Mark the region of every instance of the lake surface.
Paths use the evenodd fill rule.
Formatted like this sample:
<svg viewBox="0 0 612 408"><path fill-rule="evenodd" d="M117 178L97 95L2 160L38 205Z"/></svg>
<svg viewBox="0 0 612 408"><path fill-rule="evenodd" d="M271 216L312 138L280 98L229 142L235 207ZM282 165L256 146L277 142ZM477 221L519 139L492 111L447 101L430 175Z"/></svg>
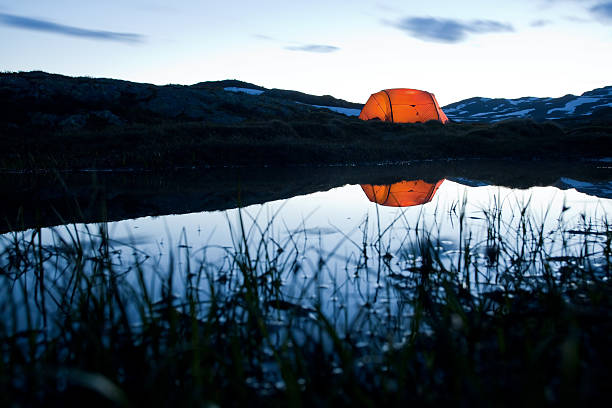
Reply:
<svg viewBox="0 0 612 408"><path fill-rule="evenodd" d="M30 294L44 282L47 298L45 314L57 313L71 289L75 253L81 251L86 261L105 254L125 285L143 288L138 271L142 272L154 303L172 296L179 306L196 275L201 296L230 296L244 287L244 267L254 271L260 285L274 291L272 307L280 312L267 322L272 327L286 327L287 311L296 312L306 322L318 310L343 331L371 332L372 320L395 319L394 332L399 340L412 321L411 291L423 270L431 264L456 276L458 285L476 294L507 288L509 274L518 274L525 278L511 285L535 285L548 274L562 275L565 265L586 262L603 266L609 253L610 215L612 211L612 177L605 161L571 166L558 163L470 163L444 162L362 168L270 169L252 173L245 169L204 172L180 172L180 183L154 174L134 179L130 174L86 174L55 176L11 176L13 185L38 186L19 189L15 203L5 204L5 220L20 216L0 239L1 262L6 274L18 280L3 280L4 296L18 304L22 317L41 309L41 299ZM46 272L42 274L18 275L19 255ZM84 271L95 276L97 266L95 262ZM18 197L39 197L32 203ZM23 317L20 325L33 324ZM44 316L34 313L41 325ZM62 226L58 219L71 221Z"/></svg>

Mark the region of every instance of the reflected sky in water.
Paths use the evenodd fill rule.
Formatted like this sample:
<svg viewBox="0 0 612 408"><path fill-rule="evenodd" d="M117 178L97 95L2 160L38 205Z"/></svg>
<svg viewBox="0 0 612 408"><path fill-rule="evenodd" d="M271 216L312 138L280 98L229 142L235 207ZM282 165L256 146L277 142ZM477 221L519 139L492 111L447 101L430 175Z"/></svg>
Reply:
<svg viewBox="0 0 612 408"><path fill-rule="evenodd" d="M589 218L603 217L612 211L612 200L594 197L574 190L560 190L554 187L535 187L525 190L516 190L493 186L469 187L446 179L440 186L432 200L426 204L403 208L382 206L371 202L359 185L349 185L322 192L242 208L244 222L248 229L254 222L262 226L273 220L273 231L280 236L299 231L308 235L329 239L334 236L331 245L346 235L357 239L362 233L359 227L368 219L370 228L374 228L374 220L384 228L392 223L403 228L414 228L418 225L436 226L441 235L452 236L457 226L451 216L458 213L464 201L467 222L476 234L484 225L484 211L496 206L501 208L504 220L509 223L516 218L523 207L527 206L534 221L544 220L549 228L555 226L563 208L563 219L569 223L580 224L582 213ZM238 209L217 211L158 217L147 217L110 223L109 228L112 237L123 242L133 242L158 249L168 246L169 242L177 243L184 229L188 244L193 247L201 247L207 245L232 246L229 225L236 225L238 218Z"/></svg>
<svg viewBox="0 0 612 408"><path fill-rule="evenodd" d="M251 257L261 260L268 256L275 259L262 268L279 267L283 298L311 310L316 299L323 297L321 310L329 316L347 311L344 318L351 322L368 304L368 313L410 313L403 310L409 275L421 261L414 248L424 239L430 239L447 270L462 270L460 251L467 238L475 256L472 260L479 269L477 279L480 285L498 285L497 273L507 265L490 266L487 251L492 243L491 226L503 240L507 253L520 252L520 246L538 236L543 235L546 256L568 255L568 250L580 252L586 241L590 252L605 239L606 235L564 234L559 231L605 230L608 214L612 214L612 200L554 187L537 187L521 190L492 186L470 187L445 179L427 204L404 207L385 206L371 202L361 185L348 185L326 191L235 209L132 219L107 224L115 270L130 272L137 258L154 278L170 271L186 271L187 264L194 270L204 263L219 275L223 275L237 259L232 255L247 242ZM82 242L99 240L99 224L42 229L42 243L57 248L61 238L68 240L78 231ZM185 273L176 273L173 280L178 294L185 285ZM9 245L11 234L5 234L0 245ZM159 280L151 292L161 294ZM232 290L220 281L218 290ZM33 230L16 234L29 238ZM127 281L135 279L126 274Z"/></svg>

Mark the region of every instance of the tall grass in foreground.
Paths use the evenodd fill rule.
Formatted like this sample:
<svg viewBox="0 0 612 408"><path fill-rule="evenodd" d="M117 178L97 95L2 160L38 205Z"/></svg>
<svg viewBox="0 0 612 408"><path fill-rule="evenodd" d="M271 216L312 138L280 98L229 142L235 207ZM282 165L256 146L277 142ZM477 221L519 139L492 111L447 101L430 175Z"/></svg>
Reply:
<svg viewBox="0 0 612 408"><path fill-rule="evenodd" d="M167 261L110 239L105 223L95 227L63 227L52 231L52 243L43 245L42 230L4 235L0 257L0 406L53 406L61 404L86 404L92 406L369 406L417 404L435 406L454 403L476 406L592 403L611 394L606 379L611 364L612 304L610 272L612 229L606 220L583 220L580 230L566 224L560 213L557 232L548 231L530 215L525 202L511 228L501 218L500 202L483 211L487 237L477 240L466 223L465 202L450 209L459 227L458 247L448 252L434 226L421 224L401 226L401 216L389 226L377 224L375 237L368 236L372 220L364 220L362 242L354 242L355 253L346 257L345 268L330 270L329 265L338 254L335 248L323 250L295 231L281 240L273 233L274 217L267 223L245 222L242 211L238 223L231 224L234 243L220 262L208 260L209 248L191 248L183 235ZM407 231L398 248L392 249L388 234ZM372 286L362 279L367 274L374 276Z"/></svg>

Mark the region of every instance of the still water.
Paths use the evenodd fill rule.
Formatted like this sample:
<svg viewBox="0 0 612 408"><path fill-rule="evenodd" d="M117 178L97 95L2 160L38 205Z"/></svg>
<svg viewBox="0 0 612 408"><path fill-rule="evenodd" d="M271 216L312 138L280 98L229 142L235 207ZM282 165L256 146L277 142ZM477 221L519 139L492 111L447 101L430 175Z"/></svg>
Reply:
<svg viewBox="0 0 612 408"><path fill-rule="evenodd" d="M457 178L440 180L406 179L387 184L349 184L325 190L242 207L175 215L149 216L104 223L80 223L8 233L1 236L2 267L8 272L17 253L34 244L45 249L44 257L33 254L32 263L42 262L50 272L19 277L21 284L3 282L4 295L33 310L41 309L39 298L27 294L26 288L38 288L40 279L46 279L45 288L51 299L60 299L69 293L71 264L75 257L65 255L79 245L88 254L108 253L112 268L127 285L138 286L136 270L143 271L149 291L155 302L172 295L179 303L193 277L203 274L206 278L196 284L204 297L213 292L230 295L241 287L240 269L246 264L255 272L262 287L273 287L284 309L290 308L307 317L318 309L341 329L352 326L366 313L370 319L394 316L407 325L412 311L405 300L416 275L429 265L458 276L458 282L471 292L485 292L504 287L507 274L520 274L525 277L521 284L529 285L547 273L559 274L565 264L584 261L603 266L609 247L609 216L612 212L612 199L606 197L611 183L600 183L599 196L578 191L571 183L588 192L591 184L565 179L565 189L554 187L508 188ZM52 314L61 302L48 301L45 306Z"/></svg>
<svg viewBox="0 0 612 408"><path fill-rule="evenodd" d="M320 258L326 263L326 267L332 274L345 269L347 263L356 262L355 253L361 251L365 241L368 247L374 244L392 255L413 241L418 232L429 235L442 246L444 254L451 254L459 247L459 233L471 235L472 245L476 248L485 243L492 227L498 228L497 234L521 233L521 223L528 222L532 229L541 229L551 246L558 242L550 234L562 226L567 231L599 230L605 226L608 214L612 213L612 200L588 195L572 189L562 190L555 187L537 187L521 190L492 186L472 187L448 180L441 180L429 186L439 186L431 197L417 190L416 201L404 205L396 203L383 205L372 202L364 191L369 185L348 185L321 192L234 209L186 214L139 218L108 223L109 236L117 250L134 247L143 252L160 256L160 262L174 250L190 248L194 252L201 251L209 262L220 262L228 250L240 245L245 239L253 245L269 238L267 244L283 250L290 245L301 249L303 262L318 263ZM43 240L50 244L58 229L43 231ZM83 232L86 227L78 224L72 228ZM88 229L95 231L95 226L89 225ZM582 236L578 233L569 235Z"/></svg>

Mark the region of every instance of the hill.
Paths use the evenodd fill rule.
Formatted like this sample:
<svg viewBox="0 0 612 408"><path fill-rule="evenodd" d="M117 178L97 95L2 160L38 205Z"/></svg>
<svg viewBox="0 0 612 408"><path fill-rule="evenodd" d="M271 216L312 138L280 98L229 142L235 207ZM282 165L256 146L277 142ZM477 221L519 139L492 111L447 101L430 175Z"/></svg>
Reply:
<svg viewBox="0 0 612 408"><path fill-rule="evenodd" d="M293 91L268 89L236 80L199 83L191 86L177 85L162 86L109 79L77 78L40 72L0 73L0 170L99 169L135 168L148 169L242 165L302 165L374 163L443 158L595 158L612 156L612 117L604 107L589 115L569 116L565 119L543 122L526 119L507 120L496 123L451 123L445 126L438 122L400 124L376 121L361 121L353 116L360 111L353 104L328 96L314 96ZM582 112L585 104L573 104L574 112Z"/></svg>
<svg viewBox="0 0 612 408"><path fill-rule="evenodd" d="M569 94L559 98L547 98L525 97L513 99L494 98L496 99L477 97L471 98L441 107L451 120L459 122L495 122L509 119L524 118L530 118L537 121L566 119L571 118L579 118L595 114L601 114L601 110L612 107L612 85L586 92L579 96Z"/></svg>
<svg viewBox="0 0 612 408"><path fill-rule="evenodd" d="M281 100L290 100L295 102L317 106L346 108L351 109L361 110L364 104L349 102L345 100L336 98L330 95L317 96L293 90L275 89L269 89L250 83L237 80L223 80L219 81L215 81L201 82L191 86L195 88L224 90L231 92L239 92L254 95L260 95Z"/></svg>
<svg viewBox="0 0 612 408"><path fill-rule="evenodd" d="M227 92L219 85L228 85L233 83L203 85L202 83L191 86L175 85L160 86L117 80L82 77L76 78L42 72L0 73L0 122L19 127L32 126L48 129L90 129L108 125L123 125L137 123L158 123L165 120L198 121L229 124L252 120L288 119L308 115L314 108L277 97L255 96L242 92Z"/></svg>

